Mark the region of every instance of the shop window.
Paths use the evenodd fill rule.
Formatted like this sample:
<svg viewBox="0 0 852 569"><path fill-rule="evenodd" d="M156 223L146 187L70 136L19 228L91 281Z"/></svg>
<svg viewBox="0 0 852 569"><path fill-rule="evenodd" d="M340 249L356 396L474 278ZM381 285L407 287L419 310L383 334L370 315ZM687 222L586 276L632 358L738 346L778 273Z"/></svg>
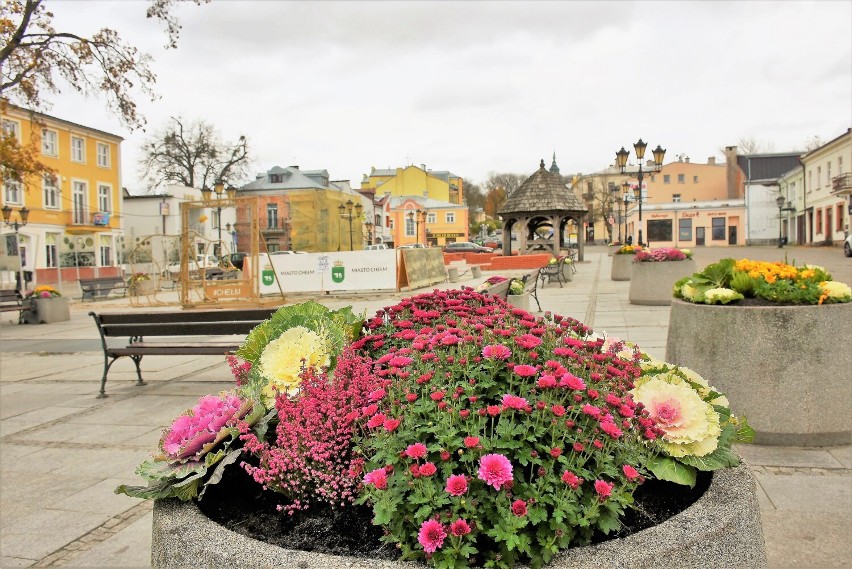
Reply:
<svg viewBox="0 0 852 569"><path fill-rule="evenodd" d="M726 238L725 231L726 219L721 217L712 218L712 240L717 241L724 241Z"/></svg>
<svg viewBox="0 0 852 569"><path fill-rule="evenodd" d="M647 229L648 233L647 240L651 242L672 241L673 224L671 219L665 220L649 220Z"/></svg>
<svg viewBox="0 0 852 569"><path fill-rule="evenodd" d="M679 219L678 222L679 228L679 232L678 236L679 240L684 241L692 241L692 219Z"/></svg>

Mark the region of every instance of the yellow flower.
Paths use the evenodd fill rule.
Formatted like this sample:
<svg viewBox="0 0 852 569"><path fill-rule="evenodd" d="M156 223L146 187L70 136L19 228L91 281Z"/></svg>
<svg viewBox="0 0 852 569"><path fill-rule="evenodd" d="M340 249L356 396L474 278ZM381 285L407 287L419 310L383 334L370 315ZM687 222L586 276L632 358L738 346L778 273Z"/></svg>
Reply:
<svg viewBox="0 0 852 569"><path fill-rule="evenodd" d="M262 391L266 403L273 401L277 390L281 392L285 392L297 388L301 381L300 375L303 369L316 369L327 367L330 363L329 351L326 340L317 333L302 326L298 326L287 330L266 346L261 354L259 362L261 375L268 381Z"/></svg>
<svg viewBox="0 0 852 569"><path fill-rule="evenodd" d="M827 281L820 283L821 297L830 298L843 301L848 301L852 295L852 289L844 283L837 281Z"/></svg>

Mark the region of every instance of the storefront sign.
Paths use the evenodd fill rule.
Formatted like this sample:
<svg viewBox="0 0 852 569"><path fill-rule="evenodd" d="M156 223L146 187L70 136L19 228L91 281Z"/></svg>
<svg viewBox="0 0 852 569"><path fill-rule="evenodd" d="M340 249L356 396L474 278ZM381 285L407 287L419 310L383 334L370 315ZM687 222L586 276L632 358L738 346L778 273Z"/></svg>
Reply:
<svg viewBox="0 0 852 569"><path fill-rule="evenodd" d="M233 281L226 284L221 283L205 285L205 295L208 299L215 300L222 300L244 298L248 298L252 296L250 282Z"/></svg>

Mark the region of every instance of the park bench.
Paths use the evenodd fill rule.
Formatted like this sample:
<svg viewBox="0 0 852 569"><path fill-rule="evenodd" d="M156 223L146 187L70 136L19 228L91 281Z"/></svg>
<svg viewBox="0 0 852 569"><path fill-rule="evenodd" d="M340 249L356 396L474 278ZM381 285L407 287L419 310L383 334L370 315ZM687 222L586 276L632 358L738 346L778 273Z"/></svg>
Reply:
<svg viewBox="0 0 852 569"><path fill-rule="evenodd" d="M544 270L540 268L523 276L521 280L524 284L524 288L523 293L529 293L535 300L540 313L541 308L537 293L538 284L541 277L541 271Z"/></svg>
<svg viewBox="0 0 852 569"><path fill-rule="evenodd" d="M104 370L98 398L106 397L105 386L109 370L114 362L125 356L131 358L136 367L137 377L136 385L145 385L141 375L140 363L144 355L226 355L240 348L243 338L209 340L208 336L245 335L277 311L277 307L246 309L225 310L113 313L88 313L94 319L101 338L104 357ZM108 338L125 337L129 339L126 345L119 347L110 347ZM148 341L152 337L160 337L155 341Z"/></svg>
<svg viewBox="0 0 852 569"><path fill-rule="evenodd" d="M18 291L14 289L0 289L0 312L4 312L17 311L19 314L19 322L20 324L21 312L27 308L23 305L21 297Z"/></svg>
<svg viewBox="0 0 852 569"><path fill-rule="evenodd" d="M122 296L126 295L128 285L122 277L119 276L103 277L84 279L78 279L82 293L82 300L104 298L108 297L113 290L122 291Z"/></svg>
<svg viewBox="0 0 852 569"><path fill-rule="evenodd" d="M548 283L549 283L556 279L561 289L565 280L563 272L566 262L566 257L562 257L555 263L546 265L540 269L539 276L543 285L546 278Z"/></svg>

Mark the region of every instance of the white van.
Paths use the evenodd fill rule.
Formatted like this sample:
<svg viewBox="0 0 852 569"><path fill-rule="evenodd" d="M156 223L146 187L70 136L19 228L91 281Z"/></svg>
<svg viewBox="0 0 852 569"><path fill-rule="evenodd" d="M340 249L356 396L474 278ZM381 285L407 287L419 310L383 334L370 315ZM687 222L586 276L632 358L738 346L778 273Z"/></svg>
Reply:
<svg viewBox="0 0 852 569"><path fill-rule="evenodd" d="M383 244L377 244L369 245L365 246L364 250L386 250L388 249L387 245L382 243Z"/></svg>

